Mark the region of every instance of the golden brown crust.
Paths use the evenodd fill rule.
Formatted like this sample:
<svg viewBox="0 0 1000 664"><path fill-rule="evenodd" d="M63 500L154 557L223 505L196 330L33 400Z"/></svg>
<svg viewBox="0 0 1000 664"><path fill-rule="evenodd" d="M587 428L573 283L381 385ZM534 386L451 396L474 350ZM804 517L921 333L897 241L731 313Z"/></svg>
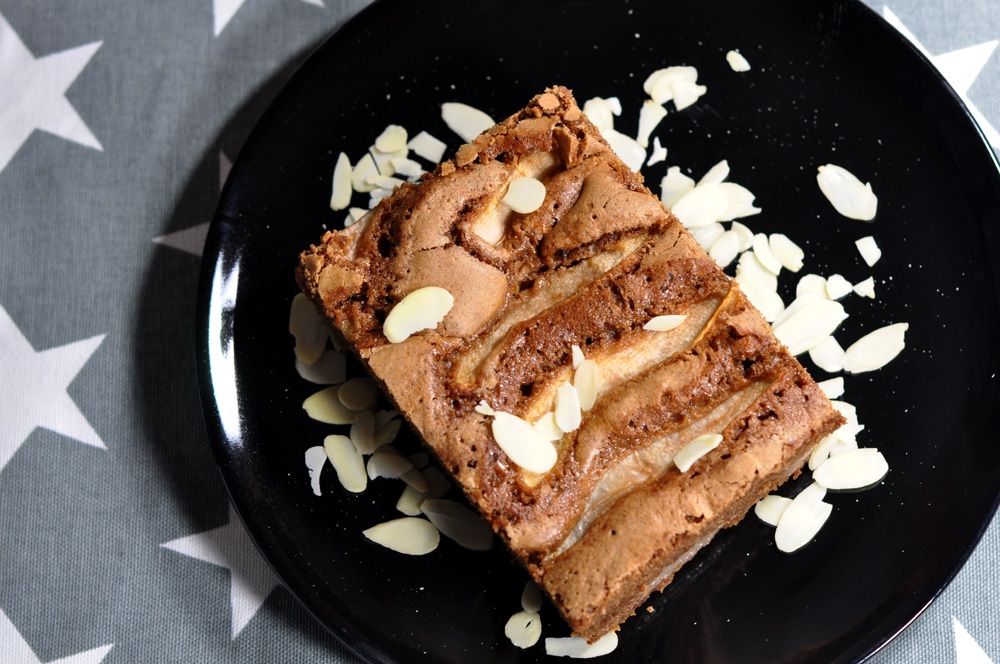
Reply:
<svg viewBox="0 0 1000 664"><path fill-rule="evenodd" d="M526 568L553 599L575 632L592 640L618 625L719 529L737 522L757 500L797 472L814 444L844 421L795 359L790 356L740 290L610 149L564 87L547 90L516 114L488 130L418 182L404 184L355 227L327 235L302 255L297 275L301 287L345 337L414 428ZM573 375L571 349L575 344L601 367L601 392L579 428L558 441L558 461L549 473L533 476L514 465L492 438L490 417L473 409L481 401L532 421L551 410L556 388ZM444 286L455 298L455 306L438 327L391 345L380 330L386 314L406 293L426 285ZM500 202L511 179L527 174L546 184L546 199L535 213L516 214ZM669 460L687 442L705 431L722 433L723 442L682 474ZM652 316L686 314L685 324L669 333L642 329Z"/></svg>

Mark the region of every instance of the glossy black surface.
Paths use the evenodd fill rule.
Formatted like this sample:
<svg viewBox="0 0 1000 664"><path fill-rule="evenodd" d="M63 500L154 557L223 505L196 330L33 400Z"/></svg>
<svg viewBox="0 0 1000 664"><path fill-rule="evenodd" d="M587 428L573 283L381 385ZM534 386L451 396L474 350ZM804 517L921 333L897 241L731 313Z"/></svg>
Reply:
<svg viewBox="0 0 1000 664"><path fill-rule="evenodd" d="M933 69L887 25L859 3L842 1L682 2L521 1L376 3L331 37L293 78L263 118L233 168L206 246L199 312L199 362L207 424L225 481L254 539L285 583L325 625L370 661L519 662L545 659L541 646L519 652L503 638L503 623L516 610L524 576L501 550L471 554L447 541L432 555L410 559L368 543L360 530L392 516L400 485L383 479L359 497L345 494L328 471L322 499L310 493L302 452L336 429L307 420L300 402L315 389L294 373L287 319L297 253L344 218L328 209L330 175L339 150L356 158L389 122L457 142L438 117L441 101L466 101L502 119L551 83L569 86L579 98L618 95L626 110L616 126L634 134L644 76L663 65L695 64L709 92L696 106L667 117L656 132L670 151L668 161L699 175L723 157L732 165L732 179L753 190L764 213L747 221L756 232L785 232L807 249L807 272L842 272L850 281L876 276L877 301L851 301L840 338L844 343L885 322L909 321L906 350L887 369L847 379L847 394L866 426L860 444L882 448L892 467L883 485L865 493L831 495L835 513L814 543L790 557L775 551L771 529L752 518L723 534L679 574L674 583L625 625L614 660L629 662L850 662L864 659L911 621L959 569L993 512L1000 485L1000 446L997 441L998 373L997 221L1000 217L1000 179L993 159L964 110ZM871 180L880 199L879 215L871 226L836 216L814 185L817 165L836 162ZM871 270L857 256L854 239L874 233L885 254ZM754 68L750 73L734 74L723 57L732 48L740 48ZM565 626L547 609L544 635L565 636ZM663 163L645 172L654 191L666 167Z"/></svg>

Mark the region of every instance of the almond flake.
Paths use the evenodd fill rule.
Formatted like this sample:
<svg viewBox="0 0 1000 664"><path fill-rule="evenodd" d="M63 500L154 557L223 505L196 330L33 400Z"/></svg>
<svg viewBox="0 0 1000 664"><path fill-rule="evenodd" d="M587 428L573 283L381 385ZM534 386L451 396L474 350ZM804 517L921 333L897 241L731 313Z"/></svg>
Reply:
<svg viewBox="0 0 1000 664"><path fill-rule="evenodd" d="M866 298L875 299L875 283L873 277L869 277L864 280L854 285L852 289L855 294Z"/></svg>
<svg viewBox="0 0 1000 664"><path fill-rule="evenodd" d="M517 213L524 214L531 213L541 207L546 195L546 189L543 183L532 177L520 177L512 180L505 195L501 201Z"/></svg>
<svg viewBox="0 0 1000 664"><path fill-rule="evenodd" d="M773 254L780 262L782 266L792 272L798 272L803 266L804 252L801 248L785 235L780 233L774 233L769 236L769 245Z"/></svg>
<svg viewBox="0 0 1000 664"><path fill-rule="evenodd" d="M739 222L733 221L729 229L736 234L740 242L739 247L739 251L742 252L746 251L752 247L754 234L747 226Z"/></svg>
<svg viewBox="0 0 1000 664"><path fill-rule="evenodd" d="M344 488L353 493L361 493L367 488L367 482L364 461L350 438L342 435L329 435L324 438L324 449L332 465L336 471L338 479Z"/></svg>
<svg viewBox="0 0 1000 664"><path fill-rule="evenodd" d="M352 172L352 166L348 157L345 153L341 152L339 155L333 172L330 205L331 209L337 211L346 209L350 204L353 193Z"/></svg>
<svg viewBox="0 0 1000 664"><path fill-rule="evenodd" d="M425 131L421 131L407 143L407 147L419 156L432 163L436 164L442 161L447 145L432 135Z"/></svg>
<svg viewBox="0 0 1000 664"><path fill-rule="evenodd" d="M709 256L713 258L720 267L724 268L731 264L736 258L739 253L740 239L738 235L730 230L722 233L711 245L708 250Z"/></svg>
<svg viewBox="0 0 1000 664"><path fill-rule="evenodd" d="M350 438L359 454L367 455L372 453L376 450L375 437L375 432L376 428L374 414L369 410L356 411L354 423L350 427Z"/></svg>
<svg viewBox="0 0 1000 664"><path fill-rule="evenodd" d="M445 102L441 107L442 118L448 127L467 143L471 142L480 134L494 125L495 123L491 117L483 111L462 103L452 102Z"/></svg>
<svg viewBox="0 0 1000 664"><path fill-rule="evenodd" d="M792 503L792 499L775 494L771 494L758 501L754 508L755 514L761 521L773 527L777 526L781 516L787 507Z"/></svg>
<svg viewBox="0 0 1000 664"><path fill-rule="evenodd" d="M352 174L352 181L353 189L360 193L368 193L376 189L376 186L368 182L369 178L380 175L378 168L374 159L370 153L366 153L355 165Z"/></svg>
<svg viewBox="0 0 1000 664"><path fill-rule="evenodd" d="M788 347L790 353L795 356L812 349L835 331L848 316L840 302L825 300L818 300L807 305L774 327L774 335Z"/></svg>
<svg viewBox="0 0 1000 664"><path fill-rule="evenodd" d="M745 57L737 50L729 50L726 55L726 59L732 71L739 73L750 71L751 68L749 63Z"/></svg>
<svg viewBox="0 0 1000 664"><path fill-rule="evenodd" d="M705 184L700 184L684 195L672 206L671 210L686 228L693 229L708 225L718 221L723 217L728 205L727 196L717 183L710 182Z"/></svg>
<svg viewBox="0 0 1000 664"><path fill-rule="evenodd" d="M672 97L673 101L677 110L680 111L694 104L702 96L707 92L707 87L693 82L678 80L671 83Z"/></svg>
<svg viewBox="0 0 1000 664"><path fill-rule="evenodd" d="M390 162L396 175L401 175L411 180L418 178L426 172L419 162L405 157L393 157Z"/></svg>
<svg viewBox="0 0 1000 664"><path fill-rule="evenodd" d="M338 398L345 407L353 411L368 410L374 408L378 395L378 388L373 379L366 377L356 377L350 379L341 385L338 391Z"/></svg>
<svg viewBox="0 0 1000 664"><path fill-rule="evenodd" d="M414 467L411 461L397 452L384 450L378 450L369 457L367 465L367 474L369 478L373 480L381 477L394 479L399 478Z"/></svg>
<svg viewBox="0 0 1000 664"><path fill-rule="evenodd" d="M648 147L650 136L660 122L667 114L666 109L661 105L648 98L640 109L638 128L638 132L636 140L639 145L644 148Z"/></svg>
<svg viewBox="0 0 1000 664"><path fill-rule="evenodd" d="M715 222L711 224L690 230L691 235L707 253L711 247L727 230L721 223Z"/></svg>
<svg viewBox="0 0 1000 664"><path fill-rule="evenodd" d="M530 472L537 473L546 473L554 466L557 459L557 452L552 443L534 431L531 424L521 418L511 414L497 411L491 428L495 441L514 464Z"/></svg>
<svg viewBox="0 0 1000 664"><path fill-rule="evenodd" d="M646 164L648 166L652 166L665 160L667 156L667 149L661 143L658 137L653 137L653 146Z"/></svg>
<svg viewBox="0 0 1000 664"><path fill-rule="evenodd" d="M483 551L491 549L494 541L493 532L484 520L471 510L458 502L447 499L430 499L423 502L420 509L423 513L441 532L464 548L476 551Z"/></svg>
<svg viewBox="0 0 1000 664"><path fill-rule="evenodd" d="M661 190L660 197L663 206L668 209L672 209L680 199L694 189L695 183L693 179L683 174L677 166L668 167L667 174L662 178L660 186Z"/></svg>
<svg viewBox="0 0 1000 664"><path fill-rule="evenodd" d="M313 446L306 450L304 457L311 483L311 487L314 495L318 496L322 495L320 483L321 472L323 467L328 460L326 452L322 446Z"/></svg>
<svg viewBox="0 0 1000 664"><path fill-rule="evenodd" d="M829 299L826 287L826 278L812 273L801 276L796 286L796 296L798 297L808 293L818 296L823 299Z"/></svg>
<svg viewBox="0 0 1000 664"><path fill-rule="evenodd" d="M376 430L374 438L375 449L394 441L402 425L402 420L398 419L393 419L381 426L376 425Z"/></svg>
<svg viewBox="0 0 1000 664"><path fill-rule="evenodd" d="M429 488L428 482L420 470L415 465L400 475L399 479L403 481L409 486L422 493L426 492ZM414 463L412 459L406 458L412 464Z"/></svg>
<svg viewBox="0 0 1000 664"><path fill-rule="evenodd" d="M582 108L583 112L600 131L602 134L614 129L614 116L621 114L621 108L620 101L615 98L604 98L596 97L587 100Z"/></svg>
<svg viewBox="0 0 1000 664"><path fill-rule="evenodd" d="M829 373L837 373L843 369L844 350L833 336L830 335L808 350L811 361L821 369Z"/></svg>
<svg viewBox="0 0 1000 664"><path fill-rule="evenodd" d="M583 353L579 346L574 344L571 348L572 365L574 370L578 368L585 358Z"/></svg>
<svg viewBox="0 0 1000 664"><path fill-rule="evenodd" d="M543 596L540 588L534 581L527 581L522 592L520 603L523 610L530 613L540 611L543 603Z"/></svg>
<svg viewBox="0 0 1000 664"><path fill-rule="evenodd" d="M364 536L374 542L397 552L409 555L424 555L436 549L440 540L440 534L437 528L426 519L413 517L403 517L379 524L363 531Z"/></svg>
<svg viewBox="0 0 1000 664"><path fill-rule="evenodd" d="M759 233L754 236L752 248L753 253L764 268L776 276L780 273L782 266L781 262L775 257L771 249L768 237L764 233Z"/></svg>
<svg viewBox="0 0 1000 664"><path fill-rule="evenodd" d="M821 191L840 214L849 218L865 221L873 221L877 211L877 198L873 192L870 183L863 183L854 175L842 167L832 164L827 164L818 168L817 182Z"/></svg>
<svg viewBox="0 0 1000 664"><path fill-rule="evenodd" d="M344 354L333 349L327 349L314 364L309 365L296 358L295 366L299 376L305 380L316 384L329 385L340 383L346 379L346 358Z"/></svg>
<svg viewBox="0 0 1000 664"><path fill-rule="evenodd" d="M479 413L487 416L491 416L495 415L495 411L485 400L481 400L477 406L475 406L474 410Z"/></svg>
<svg viewBox="0 0 1000 664"><path fill-rule="evenodd" d="M737 264L735 279L750 301L763 315L770 322L775 320L784 310L784 304L777 292L777 277L765 269L752 251L748 251L742 254Z"/></svg>
<svg viewBox="0 0 1000 664"><path fill-rule="evenodd" d="M877 263L881 257L882 252L873 236L867 236L859 239L855 242L857 248L865 263L870 267Z"/></svg>
<svg viewBox="0 0 1000 664"><path fill-rule="evenodd" d="M838 300L851 293L853 289L852 285L846 278L839 274L834 274L826 279L826 288L827 296L832 300Z"/></svg>
<svg viewBox="0 0 1000 664"><path fill-rule="evenodd" d="M726 197L726 207L719 217L718 221L730 221L734 219L751 216L761 213L761 208L754 206L755 195L743 186L732 182L722 182L717 184L719 189Z"/></svg>
<svg viewBox="0 0 1000 664"><path fill-rule="evenodd" d="M709 452L715 449L723 441L723 435L716 433L709 433L698 436L689 442L677 452L673 459L674 463L681 472L687 472L695 462Z"/></svg>
<svg viewBox="0 0 1000 664"><path fill-rule="evenodd" d="M830 399L836 399L842 396L844 392L844 380L842 376L833 378L818 382L817 384L826 396Z"/></svg>
<svg viewBox="0 0 1000 664"><path fill-rule="evenodd" d="M641 168L646 158L646 150L636 140L624 134L613 129L602 131L602 135L617 156L632 170L638 172Z"/></svg>
<svg viewBox="0 0 1000 664"><path fill-rule="evenodd" d="M297 293L292 301L289 319L289 333L294 337L295 343L294 350L296 358L308 366L317 362L325 350L329 336L329 329L309 298L302 293Z"/></svg>
<svg viewBox="0 0 1000 664"><path fill-rule="evenodd" d="M426 499L422 493L409 485L406 485L396 504L396 509L400 512L408 516L417 516L421 515L420 506Z"/></svg>
<svg viewBox="0 0 1000 664"><path fill-rule="evenodd" d="M344 406L338 397L340 385L334 385L314 393L303 402L303 407L310 418L322 422L332 424L351 424L354 420L354 412Z"/></svg>
<svg viewBox="0 0 1000 664"><path fill-rule="evenodd" d="M832 505L823 501L827 489L814 482L796 496L783 512L776 527L775 540L778 549L787 553L795 552L813 539L832 512Z"/></svg>
<svg viewBox="0 0 1000 664"><path fill-rule="evenodd" d="M584 638L575 636L555 638L551 637L545 639L545 653L550 656L559 656L582 659L599 657L611 653L618 647L618 635L616 631L612 631L597 640L592 644L588 644Z"/></svg>
<svg viewBox="0 0 1000 664"><path fill-rule="evenodd" d="M522 649L527 649L536 644L541 636L542 628L541 617L537 612L521 611L512 615L505 624L504 633L513 645Z"/></svg>
<svg viewBox="0 0 1000 664"><path fill-rule="evenodd" d="M693 83L697 81L698 73L696 68L691 66L672 66L659 69L650 74L644 82L643 89L656 103L662 104L673 99L674 89L674 84L680 82Z"/></svg>
<svg viewBox="0 0 1000 664"><path fill-rule="evenodd" d="M401 343L418 331L435 328L443 320L454 304L454 297L445 289L434 285L415 290L408 294L394 306L387 316L383 325L383 332L390 343Z"/></svg>
<svg viewBox="0 0 1000 664"><path fill-rule="evenodd" d="M688 315L676 314L670 315L662 315L651 318L642 328L649 331L669 331L681 326L686 319Z"/></svg>
<svg viewBox="0 0 1000 664"><path fill-rule="evenodd" d="M830 490L837 491L859 490L873 486L882 480L888 472L889 466L884 456L876 448L862 448L845 451L832 456L813 471L813 477L816 482Z"/></svg>
<svg viewBox="0 0 1000 664"><path fill-rule="evenodd" d="M596 401L599 390L599 366L596 361L589 359L583 361L577 369L574 378L574 386L578 394L581 410L587 412L592 408Z"/></svg>
<svg viewBox="0 0 1000 664"><path fill-rule="evenodd" d="M556 416L554 412L548 412L541 416L532 426L537 433L545 439L554 442L562 439L564 432L559 428L556 420Z"/></svg>
<svg viewBox="0 0 1000 664"><path fill-rule="evenodd" d="M719 184L725 181L730 173L730 167L727 160L723 159L712 166L702 177L698 182L696 186L700 186L708 184Z"/></svg>
<svg viewBox="0 0 1000 664"><path fill-rule="evenodd" d="M555 420L560 430L567 433L574 431L580 426L582 419L581 406L579 396L573 384L567 381L561 384L557 390L555 401Z"/></svg>
<svg viewBox="0 0 1000 664"><path fill-rule="evenodd" d="M876 370L886 365L900 353L905 346L905 333L908 328L908 323L896 323L878 329L865 335L846 349L843 361L844 370L850 373L859 373Z"/></svg>
<svg viewBox="0 0 1000 664"><path fill-rule="evenodd" d="M405 128L399 125L389 124L383 131L375 141L374 148L380 152L385 153L397 152L406 149L408 136Z"/></svg>

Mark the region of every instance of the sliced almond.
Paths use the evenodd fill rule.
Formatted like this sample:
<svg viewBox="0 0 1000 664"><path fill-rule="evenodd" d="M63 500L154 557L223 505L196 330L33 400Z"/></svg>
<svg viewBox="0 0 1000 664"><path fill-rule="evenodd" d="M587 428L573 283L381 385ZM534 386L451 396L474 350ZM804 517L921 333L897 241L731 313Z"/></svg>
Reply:
<svg viewBox="0 0 1000 664"><path fill-rule="evenodd" d="M414 180L418 178L426 172L419 162L405 157L397 157L392 158L390 163L397 176L401 175L409 180Z"/></svg>
<svg viewBox="0 0 1000 664"><path fill-rule="evenodd" d="M695 183L693 179L683 174L677 166L668 167L667 173L662 179L660 185L661 191L660 196L662 204L668 209L672 209L680 199L694 189Z"/></svg>
<svg viewBox="0 0 1000 664"><path fill-rule="evenodd" d="M726 231L725 227L719 222L715 222L708 225L693 229L689 231L693 237L703 249L709 252L712 246Z"/></svg>
<svg viewBox="0 0 1000 664"><path fill-rule="evenodd" d="M522 214L528 214L538 209L544 201L546 194L545 184L532 177L520 177L512 180L504 197L501 201L516 212Z"/></svg>
<svg viewBox="0 0 1000 664"><path fill-rule="evenodd" d="M380 174L374 158L370 153L366 153L355 165L352 174L352 185L354 190L360 193L368 193L376 189L376 186L368 182L369 178Z"/></svg>
<svg viewBox="0 0 1000 664"><path fill-rule="evenodd" d="M346 357L342 352L327 348L317 361L311 365L307 364L296 358L295 363L296 370L300 377L309 382L324 385L331 385L344 382L346 378Z"/></svg>
<svg viewBox="0 0 1000 664"><path fill-rule="evenodd" d="M559 427L556 420L556 414L553 412L547 412L538 419L532 426L535 431L542 437L547 440L555 442L563 438L564 433Z"/></svg>
<svg viewBox="0 0 1000 664"><path fill-rule="evenodd" d="M574 344L571 348L572 365L574 370L578 368L585 358L583 353L579 346Z"/></svg>
<svg viewBox="0 0 1000 664"><path fill-rule="evenodd" d="M752 247L754 234L746 225L737 221L733 221L729 229L736 234L740 242L739 247L739 251L742 252L746 251Z"/></svg>
<svg viewBox="0 0 1000 664"><path fill-rule="evenodd" d="M620 115L621 111L620 101L596 97L587 100L582 109L584 113L601 132L602 134L614 128L614 116Z"/></svg>
<svg viewBox="0 0 1000 664"><path fill-rule="evenodd" d="M647 148L649 144L649 139L652 133L660 122L667 114L666 109L661 105L648 98L640 109L638 128L636 140L640 147Z"/></svg>
<svg viewBox="0 0 1000 664"><path fill-rule="evenodd" d="M832 505L823 501L827 489L814 482L798 494L782 513L775 530L775 541L779 550L788 553L796 551L812 540L826 521L832 511Z"/></svg>
<svg viewBox="0 0 1000 664"><path fill-rule="evenodd" d="M405 473L413 469L414 467L411 461L397 452L385 450L378 450L369 457L367 465L367 474L369 478L373 480L381 477L394 479L399 478Z"/></svg>
<svg viewBox="0 0 1000 664"><path fill-rule="evenodd" d="M693 82L680 80L672 83L672 99L678 112L683 110L697 102L697 100L707 92L707 87Z"/></svg>
<svg viewBox="0 0 1000 664"><path fill-rule="evenodd" d="M672 66L656 70L650 74L644 82L643 89L654 101L661 104L673 99L673 87L676 82L684 82L693 83L697 81L698 75L697 69L692 66L680 65L682 66Z"/></svg>
<svg viewBox="0 0 1000 664"><path fill-rule="evenodd" d="M716 433L706 433L698 436L692 440L679 450L674 457L673 462L681 472L687 472L696 461L717 447L723 441L723 435Z"/></svg>
<svg viewBox="0 0 1000 664"><path fill-rule="evenodd" d="M534 431L530 423L512 414L496 411L491 428L495 441L514 464L530 472L542 474L551 470L557 459L557 452L552 443Z"/></svg>
<svg viewBox="0 0 1000 664"><path fill-rule="evenodd" d="M873 236L866 236L859 239L855 242L857 249L865 262L870 268L881 259L882 252Z"/></svg>
<svg viewBox="0 0 1000 664"><path fill-rule="evenodd" d="M827 296L832 300L839 300L852 292L853 286L846 278L839 274L833 274L826 279L826 288Z"/></svg>
<svg viewBox="0 0 1000 664"><path fill-rule="evenodd" d="M572 432L581 426L582 414L579 396L573 384L567 381L561 384L556 392L555 421L560 430L566 433Z"/></svg>
<svg viewBox="0 0 1000 664"><path fill-rule="evenodd" d="M440 541L440 534L437 528L426 519L413 517L403 517L379 524L363 531L364 536L372 541L397 552L409 555L424 555L436 549Z"/></svg>
<svg viewBox="0 0 1000 664"><path fill-rule="evenodd" d="M774 327L774 333L777 338L788 347L789 351L792 355L798 355L811 349L833 333L837 328L848 316L842 305L838 302L827 300L818 300L807 305Z"/></svg>
<svg viewBox="0 0 1000 664"><path fill-rule="evenodd" d="M833 378L818 382L817 385L829 399L836 399L842 396L844 392L844 380L842 376Z"/></svg>
<svg viewBox="0 0 1000 664"><path fill-rule="evenodd" d="M345 489L353 493L361 493L367 488L367 478L364 461L350 438L342 435L329 435L324 438L324 449L332 465L336 471L338 479Z"/></svg>
<svg viewBox="0 0 1000 664"><path fill-rule="evenodd" d="M723 217L727 208L728 202L725 192L719 188L719 184L710 182L705 184L700 184L685 194L670 208L686 228L694 229L717 222Z"/></svg>
<svg viewBox="0 0 1000 664"><path fill-rule="evenodd" d="M520 603L523 610L530 613L540 611L543 603L543 595L539 586L534 581L527 581L522 592Z"/></svg>
<svg viewBox="0 0 1000 664"><path fill-rule="evenodd" d="M613 129L608 130L602 130L602 135L615 153L620 159L634 171L638 172L646 158L646 150L636 140L624 134Z"/></svg>
<svg viewBox="0 0 1000 664"><path fill-rule="evenodd" d="M472 142L479 134L496 124L491 117L483 111L462 103L450 102L442 104L441 110L442 118L448 127L467 143Z"/></svg>
<svg viewBox="0 0 1000 664"><path fill-rule="evenodd" d="M611 653L618 647L618 635L616 631L612 631L590 644L581 637L574 636L568 637L550 637L545 639L545 653L550 656L559 656L582 659L600 657Z"/></svg>
<svg viewBox="0 0 1000 664"><path fill-rule="evenodd" d="M768 236L762 233L759 233L754 236L752 248L754 254L763 267L774 275L778 276L782 268L782 264L774 255L771 249Z"/></svg>
<svg viewBox="0 0 1000 664"><path fill-rule="evenodd" d="M653 137L653 147L650 152L649 157L646 163L647 166L652 166L658 163L665 161L668 153L666 148L661 143L658 137Z"/></svg>
<svg viewBox="0 0 1000 664"><path fill-rule="evenodd" d="M784 304L777 292L777 277L761 265L754 252L746 251L739 259L736 270L735 279L753 305L763 314L766 320L773 321L784 311Z"/></svg>
<svg viewBox="0 0 1000 664"><path fill-rule="evenodd" d="M331 424L351 424L354 420L354 412L343 405L338 396L340 385L334 385L314 393L303 402L303 407L309 417L318 421Z"/></svg>
<svg viewBox="0 0 1000 664"><path fill-rule="evenodd" d="M596 361L588 359L583 361L577 369L574 376L574 386L578 394L581 410L585 412L589 411L595 404L600 387L599 366Z"/></svg>
<svg viewBox="0 0 1000 664"><path fill-rule="evenodd" d="M751 67L746 58L737 50L729 50L726 55L726 60L732 71L739 73L750 71Z"/></svg>
<svg viewBox="0 0 1000 664"><path fill-rule="evenodd" d="M372 453L376 450L375 437L375 421L374 414L369 410L356 411L354 422L350 430L350 438L359 454L367 455Z"/></svg>
<svg viewBox="0 0 1000 664"><path fill-rule="evenodd" d="M667 315L656 316L650 319L643 327L646 331L670 331L680 326L688 316L681 314L671 314Z"/></svg>
<svg viewBox="0 0 1000 664"><path fill-rule="evenodd" d="M378 388L373 379L366 377L354 377L342 384L338 390L338 398L345 407L353 411L371 410L375 407L378 395Z"/></svg>
<svg viewBox="0 0 1000 664"><path fill-rule="evenodd" d="M535 645L541 637L542 629L541 617L537 612L521 611L512 615L505 624L504 633L514 646L525 650Z"/></svg>
<svg viewBox="0 0 1000 664"><path fill-rule="evenodd" d="M307 449L304 456L312 488L314 495L318 496L322 495L320 481L322 469L328 460L327 454L322 446L314 446Z"/></svg>
<svg viewBox="0 0 1000 664"><path fill-rule="evenodd" d="M295 342L294 351L297 359L307 365L311 365L318 361L326 348L329 337L329 329L313 303L304 293L297 293L292 301L289 319L289 332L294 338Z"/></svg>
<svg viewBox="0 0 1000 664"><path fill-rule="evenodd" d="M801 248L785 235L780 233L772 233L769 237L769 245L773 254L780 262L782 266L792 272L797 272L801 270L805 256L804 252Z"/></svg>
<svg viewBox="0 0 1000 664"><path fill-rule="evenodd" d="M380 426L376 423L376 429L374 439L375 449L394 441L400 430L402 425L402 420L398 419L393 419Z"/></svg>
<svg viewBox="0 0 1000 664"><path fill-rule="evenodd" d="M810 273L802 276L797 283L796 288L796 296L800 297L806 294L814 295L822 299L829 299L827 294L826 283L826 279L819 275Z"/></svg>
<svg viewBox="0 0 1000 664"><path fill-rule="evenodd" d="M755 195L743 186L732 182L722 182L717 184L719 189L726 197L726 206L719 217L719 221L729 221L755 215L761 213L761 208L754 206Z"/></svg>
<svg viewBox="0 0 1000 664"><path fill-rule="evenodd" d="M865 221L872 221L876 215L878 200L872 190L870 183L863 183L853 174L842 167L832 164L827 164L818 168L817 182L821 191L839 213L849 218Z"/></svg>
<svg viewBox="0 0 1000 664"><path fill-rule="evenodd" d="M829 373L836 373L842 370L843 366L844 350L831 334L807 351L812 362L825 371Z"/></svg>
<svg viewBox="0 0 1000 664"><path fill-rule="evenodd" d="M496 411L484 400L481 400L474 408L475 411L479 413L488 416L494 416Z"/></svg>
<svg viewBox="0 0 1000 664"><path fill-rule="evenodd" d="M353 195L352 168L349 157L342 151L339 155L333 172L330 204L330 208L336 211L345 209L349 207Z"/></svg>
<svg viewBox="0 0 1000 664"><path fill-rule="evenodd" d="M839 491L859 490L873 486L882 480L888 472L889 466L884 456L876 448L861 448L844 451L832 456L813 471L813 480L830 490Z"/></svg>
<svg viewBox="0 0 1000 664"><path fill-rule="evenodd" d="M419 156L430 162L435 164L441 162L447 148L447 144L425 131L421 131L407 143L407 147Z"/></svg>
<svg viewBox="0 0 1000 664"><path fill-rule="evenodd" d="M406 148L408 136L405 128L399 125L389 124L383 131L375 141L374 145L375 149L383 153L396 152Z"/></svg>
<svg viewBox="0 0 1000 664"><path fill-rule="evenodd" d="M875 299L875 283L873 277L869 277L854 285L852 289L855 294L866 298Z"/></svg>
<svg viewBox="0 0 1000 664"><path fill-rule="evenodd" d="M896 323L878 329L865 335L846 349L843 361L844 370L850 373L859 373L873 371L883 367L896 357L905 348L905 333L908 328L908 323Z"/></svg>
<svg viewBox="0 0 1000 664"><path fill-rule="evenodd" d="M454 298L446 289L435 286L428 286L412 291L396 304L388 314L383 325L383 332L388 340L393 343L400 343L416 332L437 327L454 305Z"/></svg>
<svg viewBox="0 0 1000 664"><path fill-rule="evenodd" d="M476 551L483 551L491 549L494 541L493 531L482 518L464 505L452 500L440 498L425 500L421 506L421 511L441 532L464 548Z"/></svg>
<svg viewBox="0 0 1000 664"><path fill-rule="evenodd" d="M754 510L757 517L765 523L771 526L777 526L781 516L787 507L792 503L792 499L775 494L770 494L756 503Z"/></svg>
<svg viewBox="0 0 1000 664"><path fill-rule="evenodd" d="M713 242L708 250L709 256L713 258L720 267L724 268L730 265L736 258L739 253L740 239L738 235L730 230L724 232Z"/></svg>

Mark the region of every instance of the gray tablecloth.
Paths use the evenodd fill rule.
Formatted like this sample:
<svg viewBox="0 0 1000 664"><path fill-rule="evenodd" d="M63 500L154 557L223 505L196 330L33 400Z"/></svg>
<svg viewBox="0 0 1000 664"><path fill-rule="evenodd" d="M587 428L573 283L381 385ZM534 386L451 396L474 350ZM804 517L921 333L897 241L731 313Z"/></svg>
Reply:
<svg viewBox="0 0 1000 664"><path fill-rule="evenodd" d="M203 0L165 3L61 0L3 0L0 4L0 662L298 661L355 662L355 658L305 612L262 563L230 508L207 442L197 393L193 349L195 295L202 242L229 162L282 81L318 42L366 4L365 0ZM996 147L1000 122L1000 9L995 0L896 0L890 5L870 4L922 46L979 116L984 130ZM874 662L1000 662L1000 530L995 520L957 578L915 623L873 658Z"/></svg>

